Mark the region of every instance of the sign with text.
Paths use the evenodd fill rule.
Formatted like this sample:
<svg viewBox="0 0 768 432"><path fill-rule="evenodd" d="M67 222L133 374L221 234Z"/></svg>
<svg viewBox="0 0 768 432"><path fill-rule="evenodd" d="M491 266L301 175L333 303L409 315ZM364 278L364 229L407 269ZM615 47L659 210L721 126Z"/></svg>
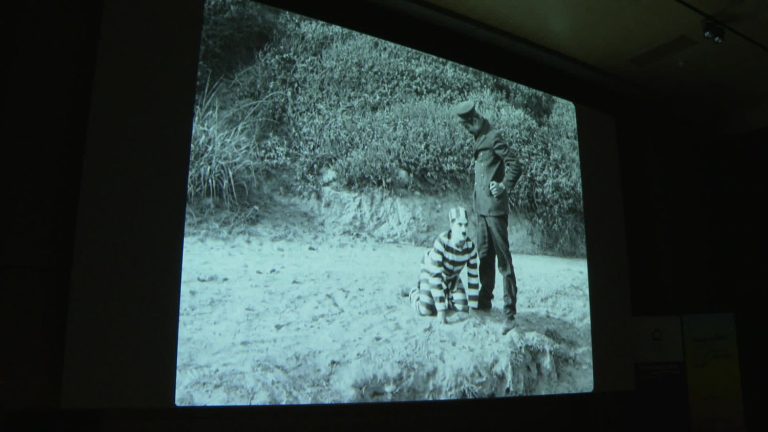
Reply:
<svg viewBox="0 0 768 432"><path fill-rule="evenodd" d="M683 316L683 330L691 419L691 431L735 431L744 430L742 397L735 324L732 314L709 314Z"/></svg>

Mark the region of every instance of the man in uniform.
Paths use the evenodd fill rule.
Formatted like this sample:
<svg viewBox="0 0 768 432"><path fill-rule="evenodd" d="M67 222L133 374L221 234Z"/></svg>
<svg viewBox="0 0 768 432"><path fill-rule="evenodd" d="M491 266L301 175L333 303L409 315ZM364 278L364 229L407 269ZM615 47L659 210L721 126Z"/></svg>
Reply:
<svg viewBox="0 0 768 432"><path fill-rule="evenodd" d="M495 283L496 261L498 257L498 268L503 280L503 311L510 325L516 316L517 287L513 264L509 247L508 232L508 192L514 187L522 172L522 167L517 158L506 142L502 140L497 131L493 130L489 121L478 113L473 102L469 101L458 104L453 108L452 112L460 118L464 127L474 138L473 150L474 168L474 207L477 219L476 243L479 259L479 270L480 286L477 310L490 311ZM473 304L473 298L468 299Z"/></svg>

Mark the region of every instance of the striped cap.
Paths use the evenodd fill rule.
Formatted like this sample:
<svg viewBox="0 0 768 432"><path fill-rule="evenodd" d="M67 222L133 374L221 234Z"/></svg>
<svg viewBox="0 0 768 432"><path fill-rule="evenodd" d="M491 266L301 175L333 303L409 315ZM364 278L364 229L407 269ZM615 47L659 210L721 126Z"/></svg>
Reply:
<svg viewBox="0 0 768 432"><path fill-rule="evenodd" d="M465 101L454 106L451 110L452 113L460 117L472 117L476 113L475 108L475 103L471 101Z"/></svg>
<svg viewBox="0 0 768 432"><path fill-rule="evenodd" d="M454 207L449 210L449 222L452 224L459 220L464 222L468 222L468 217L466 209L462 207Z"/></svg>

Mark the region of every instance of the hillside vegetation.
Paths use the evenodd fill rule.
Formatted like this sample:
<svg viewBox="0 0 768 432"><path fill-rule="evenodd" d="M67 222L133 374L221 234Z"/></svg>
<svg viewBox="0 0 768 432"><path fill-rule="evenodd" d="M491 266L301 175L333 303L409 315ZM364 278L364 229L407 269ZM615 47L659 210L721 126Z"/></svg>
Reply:
<svg viewBox="0 0 768 432"><path fill-rule="evenodd" d="M207 1L200 57L198 92L192 138L188 191L189 208L211 208L239 215L238 222L255 222L258 218L253 206L269 206L269 192L276 183L299 196L318 196L331 175L336 187L352 192L385 191L402 196L415 193L433 195L470 189L471 180L471 138L447 111L455 103L469 99L477 101L479 109L504 136L525 165L524 173L509 199L514 212L525 217L538 232L542 252L576 257L585 255L581 185L574 105L518 84L379 39L242 0Z"/></svg>

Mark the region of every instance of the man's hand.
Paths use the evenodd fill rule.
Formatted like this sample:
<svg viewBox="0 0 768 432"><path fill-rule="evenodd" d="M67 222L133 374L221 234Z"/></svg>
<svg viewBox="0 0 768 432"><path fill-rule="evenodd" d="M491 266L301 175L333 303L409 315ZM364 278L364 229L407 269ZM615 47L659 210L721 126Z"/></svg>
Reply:
<svg viewBox="0 0 768 432"><path fill-rule="evenodd" d="M446 321L450 324L456 323L467 320L469 318L469 314L466 312L457 312L449 318Z"/></svg>
<svg viewBox="0 0 768 432"><path fill-rule="evenodd" d="M505 187L503 183L500 183L495 181L491 181L490 184L490 190L492 195L496 198L497 198L505 191Z"/></svg>

